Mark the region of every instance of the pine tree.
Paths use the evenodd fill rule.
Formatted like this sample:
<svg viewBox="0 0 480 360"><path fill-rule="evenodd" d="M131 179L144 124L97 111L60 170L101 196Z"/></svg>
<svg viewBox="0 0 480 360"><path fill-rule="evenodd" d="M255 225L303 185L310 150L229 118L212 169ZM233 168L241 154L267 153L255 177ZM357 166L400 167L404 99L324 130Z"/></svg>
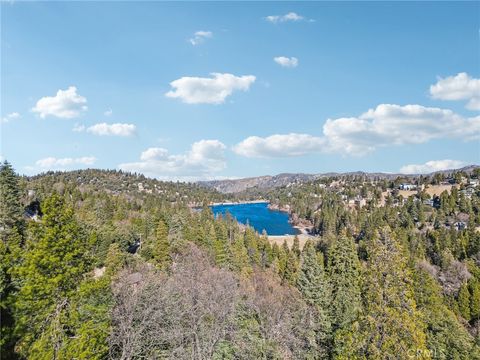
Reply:
<svg viewBox="0 0 480 360"><path fill-rule="evenodd" d="M332 327L334 332L333 341L333 351L336 357L340 357L349 353L349 347L355 332L355 327L359 324L353 324L358 321L361 310L361 287L360 264L353 239L344 234L335 241L329 252L328 265L328 273L332 291L332 300L329 308L332 321Z"/></svg>
<svg viewBox="0 0 480 360"><path fill-rule="evenodd" d="M427 325L426 338L427 342L427 346L433 358L452 359L478 359L480 355L478 351L474 346L474 342L473 338L458 320L456 315L444 304L442 290L436 280L426 271L421 268L417 268L414 278L415 284L415 298L418 310L420 311L422 319Z"/></svg>
<svg viewBox="0 0 480 360"><path fill-rule="evenodd" d="M323 266L323 257L317 253L312 243L309 240L305 245L301 257L301 264L296 284L306 302L317 309L318 315L316 321L318 325L317 337L318 341L322 348L328 349L331 335L331 323L328 314L328 307L331 301L331 291L330 286L327 280Z"/></svg>
<svg viewBox="0 0 480 360"><path fill-rule="evenodd" d="M332 286L332 295L331 312L334 329L341 328L351 323L357 319L361 309L361 287L360 264L354 242L352 238L342 234L333 244L329 252L328 260L328 273L330 282Z"/></svg>
<svg viewBox="0 0 480 360"><path fill-rule="evenodd" d="M297 235L295 235L294 238L292 248L293 253L294 253L297 258L300 258L301 251L300 248L299 239Z"/></svg>
<svg viewBox="0 0 480 360"><path fill-rule="evenodd" d="M74 218L73 210L65 205L64 199L55 194L45 201L43 209L45 213L39 226L32 226L32 233L26 244L27 250L23 260L16 273L21 284L15 305L17 324L17 330L21 337L18 347L22 355L30 358L35 353L40 353L37 348L42 344L48 346L51 354L55 354L58 349L59 343L65 338L64 329L62 323L68 313L69 299L73 296L82 277L89 267L89 257L90 245L88 239L82 234L79 226Z"/></svg>
<svg viewBox="0 0 480 360"><path fill-rule="evenodd" d="M244 238L244 240L245 246L247 250L252 263L255 264L259 265L260 263L261 255L260 257L260 252L259 250L255 232L253 228L249 226L248 225L245 231Z"/></svg>
<svg viewBox="0 0 480 360"><path fill-rule="evenodd" d="M214 242L213 249L214 250L215 262L218 266L225 268L229 268L230 258L230 248L229 243L228 241L217 238Z"/></svg>
<svg viewBox="0 0 480 360"><path fill-rule="evenodd" d="M5 238L14 227L16 227L21 230L23 223L22 219L23 211L20 200L20 191L18 183L18 178L11 165L6 160L0 167L0 233L4 242Z"/></svg>
<svg viewBox="0 0 480 360"><path fill-rule="evenodd" d="M478 281L474 281L471 286L472 290L471 301L471 305L470 310L471 318L475 320L480 319L480 284Z"/></svg>
<svg viewBox="0 0 480 360"><path fill-rule="evenodd" d="M237 235L232 245L232 253L231 260L233 269L238 273L244 276L248 276L252 273L252 269L249 258L247 250L244 244L243 238Z"/></svg>
<svg viewBox="0 0 480 360"><path fill-rule="evenodd" d="M470 310L470 293L467 284L463 284L460 288L458 295L458 306L460 314L465 320L469 321L471 317Z"/></svg>
<svg viewBox="0 0 480 360"><path fill-rule="evenodd" d="M420 358L428 358L427 353L424 326L420 314L417 310L415 300L411 273L397 241L392 235L388 229L383 229L381 239L377 236L370 240L368 251L368 258L364 297L366 314L361 323L361 334L364 340L362 354L372 359L389 358L406 358L411 351L422 354Z"/></svg>
<svg viewBox="0 0 480 360"><path fill-rule="evenodd" d="M291 284L295 284L297 277L299 263L295 255L291 250L287 254L287 259L285 271L284 276L284 280L289 283Z"/></svg>
<svg viewBox="0 0 480 360"><path fill-rule="evenodd" d="M121 251L120 246L116 243L114 243L109 246L105 261L106 273L110 276L112 276L122 269L127 263L127 253Z"/></svg>
<svg viewBox="0 0 480 360"><path fill-rule="evenodd" d="M323 262L323 257L317 253L312 242L308 241L305 245L301 257L301 263L299 271L298 278L296 283L298 288L302 294L307 303L318 306L325 311L331 302L331 288L324 271Z"/></svg>
<svg viewBox="0 0 480 360"><path fill-rule="evenodd" d="M171 264L172 259L170 253L170 244L168 236L168 228L166 223L161 219L158 223L155 236L156 236L155 242L153 246L152 253L154 262L159 268L164 270L168 269Z"/></svg>
<svg viewBox="0 0 480 360"><path fill-rule="evenodd" d="M10 164L6 160L0 167L0 331L1 335L0 342L0 355L6 358L15 358L14 348L15 338L14 332L15 322L11 306L17 285L12 279L12 273L18 265L22 250L24 222L22 218L23 211L20 199L20 190L18 182L18 178Z"/></svg>
<svg viewBox="0 0 480 360"><path fill-rule="evenodd" d="M22 241L22 237L15 227L13 227L6 238L6 242L0 241L0 335L0 356L9 359L17 359L14 348L16 340L16 336L14 332L15 324L14 312L11 305L14 301L18 283L17 281L12 281L12 275L18 266L21 256L22 250L20 246Z"/></svg>
<svg viewBox="0 0 480 360"><path fill-rule="evenodd" d="M260 265L264 268L271 265L271 264L274 259L274 255L272 247L268 239L268 234L264 231L261 236L258 240L258 247L260 254L261 261Z"/></svg>

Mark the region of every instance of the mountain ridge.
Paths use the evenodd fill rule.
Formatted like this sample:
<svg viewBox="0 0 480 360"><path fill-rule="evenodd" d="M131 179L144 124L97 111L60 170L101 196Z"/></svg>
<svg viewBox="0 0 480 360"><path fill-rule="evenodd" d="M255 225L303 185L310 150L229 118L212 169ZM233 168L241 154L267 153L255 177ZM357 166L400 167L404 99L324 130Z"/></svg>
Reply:
<svg viewBox="0 0 480 360"><path fill-rule="evenodd" d="M304 173L282 173L275 175L266 175L254 177L249 177L237 179L230 179L202 181L197 182L199 185L216 190L222 193L237 193L255 187L263 189L285 186L289 184L315 180L328 177L351 176L365 176L369 178L377 178L391 180L401 177L408 178L415 178L421 176L433 176L436 174L448 174L458 172L463 172L470 173L475 169L480 167L480 165L471 164L461 168L436 171L424 174L408 174L396 173L374 172L355 171L351 172L332 172L312 174Z"/></svg>

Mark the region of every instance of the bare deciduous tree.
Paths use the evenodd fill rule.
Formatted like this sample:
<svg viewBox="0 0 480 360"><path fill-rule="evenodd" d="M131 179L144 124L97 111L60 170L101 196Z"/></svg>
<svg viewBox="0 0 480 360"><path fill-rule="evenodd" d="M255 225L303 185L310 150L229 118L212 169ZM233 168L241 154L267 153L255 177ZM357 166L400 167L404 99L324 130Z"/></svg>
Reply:
<svg viewBox="0 0 480 360"><path fill-rule="evenodd" d="M115 305L112 316L113 324L113 331L110 339L111 357L122 359L143 358L207 359L211 358L219 341L229 336L233 326L236 303L239 298L237 281L231 272L212 267L203 253L197 247L192 247L188 253L177 263L173 265L172 275L168 278L151 269L136 270L141 274L141 280L131 282L132 274L127 272L122 274L114 287Z"/></svg>

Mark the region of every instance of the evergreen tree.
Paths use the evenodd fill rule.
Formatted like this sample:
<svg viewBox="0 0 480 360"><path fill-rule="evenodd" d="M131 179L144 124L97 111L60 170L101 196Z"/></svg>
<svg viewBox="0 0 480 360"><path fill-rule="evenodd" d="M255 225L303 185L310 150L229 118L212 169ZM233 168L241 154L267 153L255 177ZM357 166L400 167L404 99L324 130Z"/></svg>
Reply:
<svg viewBox="0 0 480 360"><path fill-rule="evenodd" d="M318 344L322 348L328 352L330 348L331 330L331 322L328 313L328 307L331 301L331 289L326 277L323 265L323 257L317 253L312 242L308 241L305 245L301 257L301 263L297 280L297 286L306 302L317 309L317 318L314 320L318 323L316 336Z"/></svg>
<svg viewBox="0 0 480 360"><path fill-rule="evenodd" d="M238 273L244 276L248 276L252 273L252 269L249 258L247 250L244 245L243 238L237 235L232 245L232 265L234 270Z"/></svg>
<svg viewBox="0 0 480 360"><path fill-rule="evenodd" d="M480 359L480 353L474 345L473 338L458 320L456 315L444 304L442 293L442 289L436 281L430 274L421 268L415 271L415 298L418 309L421 313L422 319L427 325L426 334L427 346L432 358L437 359Z"/></svg>
<svg viewBox="0 0 480 360"><path fill-rule="evenodd" d="M48 358L44 351L39 352L39 347L48 347L48 354L55 358L60 345L65 338L65 327L62 325L68 313L69 301L74 295L83 275L88 269L90 245L88 239L82 234L79 226L74 218L73 210L65 205L64 199L55 194L46 200L43 208L44 215L40 224L32 227L31 235L27 241L24 259L17 269L16 274L20 283L20 288L15 304L17 323L17 330L21 338L18 345L21 354L30 358Z"/></svg>
<svg viewBox="0 0 480 360"><path fill-rule="evenodd" d="M16 228L10 230L5 242L0 241L0 335L0 356L10 359L17 359L14 348L16 337L14 332L15 326L15 321L12 306L15 300L15 294L17 290L18 283L12 276L19 263L22 250L20 246L23 238Z"/></svg>
<svg viewBox="0 0 480 360"><path fill-rule="evenodd" d="M285 264L282 278L283 282L291 284L295 284L297 279L299 264L299 260L295 254L292 250L289 249L285 241L283 247L286 255L285 258Z"/></svg>
<svg viewBox="0 0 480 360"><path fill-rule="evenodd" d="M153 248L152 253L154 262L159 268L164 270L168 269L171 264L170 244L168 236L168 228L166 223L161 219L158 223L156 230L156 239Z"/></svg>
<svg viewBox="0 0 480 360"><path fill-rule="evenodd" d="M360 264L354 242L352 238L342 234L334 243L329 252L328 263L328 270L329 280L332 286L332 296L331 311L334 328L340 328L356 320L361 310L361 287Z"/></svg>
<svg viewBox="0 0 480 360"><path fill-rule="evenodd" d="M382 240L377 236L370 240L364 296L365 308L365 315L362 320L361 331L364 341L361 353L369 358L377 359L390 358L406 358L411 351L421 354L421 358L428 358L427 354L424 326L416 306L411 273L397 241L392 235L388 229L383 229Z"/></svg>
<svg viewBox="0 0 480 360"><path fill-rule="evenodd" d="M21 231L23 223L22 219L23 211L20 200L20 189L18 183L18 178L9 162L5 161L0 167L0 232L3 241L7 241L5 238L14 227L15 227Z"/></svg>
<svg viewBox="0 0 480 360"><path fill-rule="evenodd" d="M16 291L17 284L12 280L12 272L18 264L21 254L21 248L23 241L23 231L24 225L22 217L23 211L20 199L20 190L18 182L18 178L10 164L6 160L0 167L0 331L1 335L0 344L0 354L7 358L15 359L14 346L15 340L14 329L15 325L11 305L14 300L13 296Z"/></svg>
<svg viewBox="0 0 480 360"><path fill-rule="evenodd" d="M361 311L361 287L360 264L354 242L352 238L342 234L333 244L329 252L328 271L329 279L332 289L332 300L329 307L332 321L332 325L334 333L334 353L338 356L348 354L348 348L354 331L354 322L357 321Z"/></svg>
<svg viewBox="0 0 480 360"><path fill-rule="evenodd" d="M297 258L300 258L301 251L300 248L299 239L297 235L295 235L294 238L292 247L292 251Z"/></svg>
<svg viewBox="0 0 480 360"><path fill-rule="evenodd" d="M460 314L465 320L469 321L471 317L470 310L470 293L467 284L463 284L460 288L458 295L458 299L457 301Z"/></svg>
<svg viewBox="0 0 480 360"><path fill-rule="evenodd" d="M472 290L471 301L470 314L472 319L476 320L480 319L480 285L479 281L473 281L471 286Z"/></svg>
<svg viewBox="0 0 480 360"><path fill-rule="evenodd" d="M227 268L229 267L230 259L230 245L228 241L217 238L214 242L213 249L214 250L215 262L219 267Z"/></svg>
<svg viewBox="0 0 480 360"><path fill-rule="evenodd" d="M245 246L247 250L252 263L252 264L256 264L259 265L260 263L261 255L260 257L260 252L259 250L255 232L253 228L249 226L247 226L247 227L244 234L244 240Z"/></svg>

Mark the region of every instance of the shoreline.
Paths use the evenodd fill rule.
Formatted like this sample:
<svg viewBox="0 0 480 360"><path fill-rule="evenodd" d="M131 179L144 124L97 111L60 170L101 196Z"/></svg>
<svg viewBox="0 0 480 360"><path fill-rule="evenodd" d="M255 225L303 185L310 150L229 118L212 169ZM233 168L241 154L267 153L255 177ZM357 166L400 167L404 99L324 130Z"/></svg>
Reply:
<svg viewBox="0 0 480 360"><path fill-rule="evenodd" d="M316 237L312 235L308 234L305 234L301 233L303 234L293 235L268 235L268 241L269 241L271 245L277 244L278 246L282 246L284 242L286 242L288 247L292 249L294 239L296 235L298 237L300 249L303 249L304 246L307 241L316 239Z"/></svg>
<svg viewBox="0 0 480 360"><path fill-rule="evenodd" d="M224 206L235 205L252 204L265 203L269 204L269 201L265 200L252 200L250 201L246 201L228 202L213 202L208 205L211 206Z"/></svg>
<svg viewBox="0 0 480 360"><path fill-rule="evenodd" d="M210 207L217 206L231 206L247 204L259 204L263 203L268 204L268 209L272 211L276 211L283 212L287 213L289 217L288 221L294 229L298 230L300 232L297 234L271 235L267 234L269 238L272 236L278 236L282 237L289 236L293 238L295 236L301 236L301 235L313 238L314 237L311 233L313 226L310 224L306 224L302 221L295 217L295 215L293 214L289 205L283 206L281 207L275 204L273 205L267 200L263 200L259 199L257 200L243 201L221 202L213 202L209 204Z"/></svg>

